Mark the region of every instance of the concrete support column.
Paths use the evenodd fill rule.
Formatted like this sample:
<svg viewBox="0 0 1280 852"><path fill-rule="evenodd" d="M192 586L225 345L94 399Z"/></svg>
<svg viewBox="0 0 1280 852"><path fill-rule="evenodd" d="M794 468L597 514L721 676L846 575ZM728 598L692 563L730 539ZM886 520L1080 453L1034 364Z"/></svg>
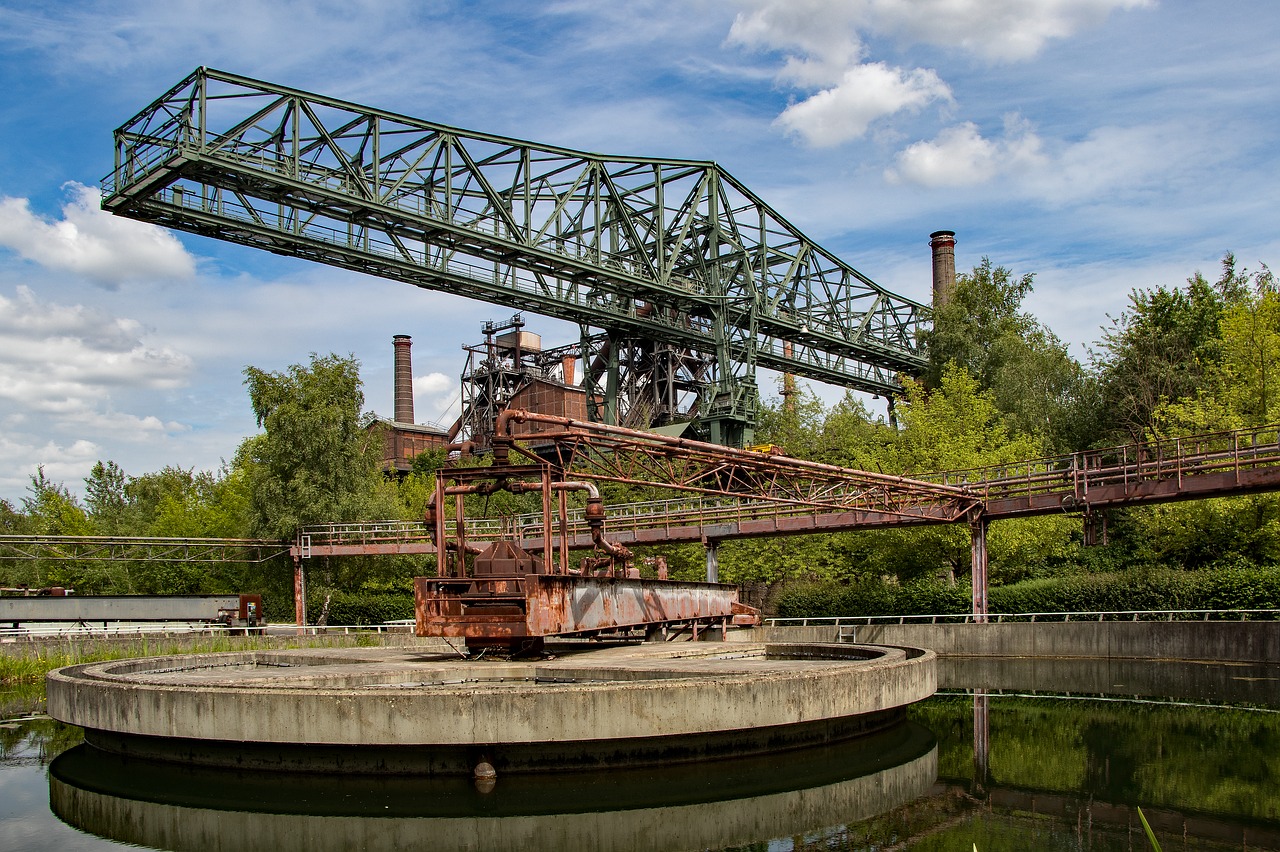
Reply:
<svg viewBox="0 0 1280 852"><path fill-rule="evenodd" d="M988 522L986 518L980 516L970 521L971 539L972 610L975 623L986 623L988 598L987 577L988 558L987 549L987 532Z"/></svg>
<svg viewBox="0 0 1280 852"><path fill-rule="evenodd" d="M706 560L706 581L710 583L718 583L718 541L714 540L705 540Z"/></svg>

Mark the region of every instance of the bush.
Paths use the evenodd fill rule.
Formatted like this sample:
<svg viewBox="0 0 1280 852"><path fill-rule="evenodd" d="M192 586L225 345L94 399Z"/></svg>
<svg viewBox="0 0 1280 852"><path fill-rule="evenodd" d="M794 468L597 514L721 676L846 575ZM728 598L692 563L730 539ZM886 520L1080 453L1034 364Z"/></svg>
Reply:
<svg viewBox="0 0 1280 852"><path fill-rule="evenodd" d="M1165 569L1146 569L1030 580L989 589L989 610L994 613L1066 612L1207 609L1280 609L1280 567L1224 567L1194 572ZM971 610L971 591L968 585L946 586L932 581L897 586L881 583L845 584L814 584L787 589L778 598L779 617L880 616L962 613Z"/></svg>
<svg viewBox="0 0 1280 852"><path fill-rule="evenodd" d="M414 600L412 594L364 592L345 592L334 590L314 590L308 596L308 617L313 623L320 618L326 597L330 597L327 623L333 625L371 625L393 620L410 619L414 617Z"/></svg>

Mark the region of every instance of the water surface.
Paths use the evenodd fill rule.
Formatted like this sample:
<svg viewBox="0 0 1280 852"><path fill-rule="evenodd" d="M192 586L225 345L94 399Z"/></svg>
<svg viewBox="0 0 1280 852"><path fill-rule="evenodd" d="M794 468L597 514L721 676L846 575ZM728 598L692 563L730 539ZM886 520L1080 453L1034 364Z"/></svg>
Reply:
<svg viewBox="0 0 1280 852"><path fill-rule="evenodd" d="M125 760L79 745L79 731L46 719L10 722L0 728L0 850L106 850L139 845L165 849L518 849L529 852L545 849L956 850L1124 850L1148 848L1136 813L1139 807L1155 826L1164 849L1280 849L1280 667L1086 662L940 660L941 694L911 709L909 723L876 736L830 748L656 770L502 777L491 791L479 791L469 779L337 778L201 769Z"/></svg>

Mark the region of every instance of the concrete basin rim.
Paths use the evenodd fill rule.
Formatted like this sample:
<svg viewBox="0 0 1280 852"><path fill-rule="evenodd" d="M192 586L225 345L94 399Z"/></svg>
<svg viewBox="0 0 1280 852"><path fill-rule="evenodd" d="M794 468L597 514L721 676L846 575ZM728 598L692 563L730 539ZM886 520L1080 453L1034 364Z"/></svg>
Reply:
<svg viewBox="0 0 1280 852"><path fill-rule="evenodd" d="M48 681L71 685L91 683L101 687L164 693L173 692L187 694L214 691L221 695L302 694L348 699L354 695L384 695L390 697L441 696L454 695L465 697L481 694L535 695L614 691L679 690L714 687L727 689L759 686L761 682L780 683L837 679L852 672L897 668L937 657L928 649L916 656L908 656L903 649L894 647L886 654L871 658L862 657L845 660L826 658L802 658L796 661L810 664L797 671L688 672L675 676L658 676L635 679L591 680L513 685L496 678L492 689L481 683L445 685L410 684L402 687L386 682L404 674L393 670L382 675L387 680L342 687L259 685L238 686L216 681L206 683L145 681L132 676L151 674L138 663L240 657L241 661L218 666L183 665L176 668L193 671L258 663L257 654L278 652L263 651L227 652L203 655L180 655L78 664L54 670L47 677ZM876 646L855 646L818 643L787 643L788 647L872 648ZM546 676L572 676L572 669L549 669ZM134 668L127 674L117 674L104 668ZM621 671L637 671L633 667L613 666ZM316 679L323 680L323 672L317 672Z"/></svg>

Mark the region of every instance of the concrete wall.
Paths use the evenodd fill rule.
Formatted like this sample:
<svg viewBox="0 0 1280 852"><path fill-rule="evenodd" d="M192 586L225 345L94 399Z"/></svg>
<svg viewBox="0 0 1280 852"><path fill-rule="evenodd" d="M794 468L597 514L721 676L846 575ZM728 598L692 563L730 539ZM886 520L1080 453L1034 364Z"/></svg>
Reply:
<svg viewBox="0 0 1280 852"><path fill-rule="evenodd" d="M772 642L834 642L843 630L845 641L929 648L944 656L978 656L1087 658L1262 662L1280 663L1280 622L1103 622L879 625L859 626L761 627L755 635L742 635L742 639Z"/></svg>

